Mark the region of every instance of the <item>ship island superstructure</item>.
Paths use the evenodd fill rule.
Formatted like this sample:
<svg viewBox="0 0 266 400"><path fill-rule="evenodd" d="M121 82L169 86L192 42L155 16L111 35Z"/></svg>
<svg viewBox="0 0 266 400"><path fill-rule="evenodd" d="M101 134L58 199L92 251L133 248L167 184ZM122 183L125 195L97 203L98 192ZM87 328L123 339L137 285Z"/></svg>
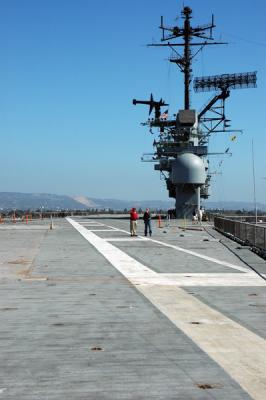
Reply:
<svg viewBox="0 0 266 400"><path fill-rule="evenodd" d="M211 134L218 132L228 132L229 122L225 115L225 100L229 97L231 89L239 88L256 87L256 72L226 74L194 78L193 87L196 92L215 91L215 95L211 99L199 112L192 108L190 96L192 77L192 63L195 56L202 48L208 45L218 45L227 44L223 42L217 42L213 40L214 16L209 24L193 27L191 26L192 11L190 7L185 6L182 11L183 26L165 27L162 16L160 27L162 34L161 43L147 45L157 47L165 46L170 48L172 52L169 61L176 64L184 77L184 107L170 118L166 109L169 105L163 100L155 101L151 93L150 100L139 100L133 99L133 104L145 104L149 106L149 117L154 110L154 118L150 118L142 125L147 125L153 134L153 128L158 128L158 135L153 143L154 153L145 155L142 161L151 161L155 163L154 169L160 172L166 182L166 185L170 198L175 198L176 204L176 217L180 218L191 216L193 212L201 208L201 199L207 199L210 194L210 189L211 172L209 168L209 158L208 145ZM183 54L175 49L183 48ZM230 129L230 132L240 131ZM182 38L182 42L175 41ZM229 153L227 149L224 153Z"/></svg>

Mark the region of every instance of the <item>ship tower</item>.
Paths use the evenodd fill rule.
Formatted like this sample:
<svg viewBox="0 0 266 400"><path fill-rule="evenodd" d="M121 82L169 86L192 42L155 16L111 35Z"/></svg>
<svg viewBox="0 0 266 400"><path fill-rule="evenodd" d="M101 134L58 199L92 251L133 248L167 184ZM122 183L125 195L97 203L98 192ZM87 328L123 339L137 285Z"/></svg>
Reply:
<svg viewBox="0 0 266 400"><path fill-rule="evenodd" d="M149 100L139 100L133 99L133 104L144 104L149 106L149 117L154 110L154 117L141 125L148 125L150 132L154 133L154 128L159 132L153 143L154 153L144 155L142 161L155 162L154 169L160 172L166 182L166 186L170 197L176 200L176 218L190 217L194 211L201 208L201 199L207 199L210 195L209 191L211 175L209 168L209 155L230 154L228 149L223 153L208 153L208 144L210 136L216 132L229 132L229 121L225 115L225 100L229 97L231 89L252 87L256 87L256 72L226 74L195 78L193 84L195 92L206 91L215 91L215 94L199 112L191 108L192 61L195 56L203 47L210 45L221 45L227 43L214 41L212 34L214 26L214 16L209 24L193 27L191 26L192 11L190 7L185 6L182 11L183 26L165 27L162 16L160 27L162 34L161 43L147 45L154 47L168 47L173 51L169 61L176 64L179 70L184 75L184 104L183 109L177 111L172 118L169 118L168 111L162 108L166 108L170 105L161 100L155 102L152 93ZM230 133L240 131L230 129ZM183 48L183 54L178 50Z"/></svg>

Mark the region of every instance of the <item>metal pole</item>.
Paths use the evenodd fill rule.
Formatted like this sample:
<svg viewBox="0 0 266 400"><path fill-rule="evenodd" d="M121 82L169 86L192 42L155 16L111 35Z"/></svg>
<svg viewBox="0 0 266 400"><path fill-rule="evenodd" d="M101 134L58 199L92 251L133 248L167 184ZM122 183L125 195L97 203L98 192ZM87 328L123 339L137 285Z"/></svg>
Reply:
<svg viewBox="0 0 266 400"><path fill-rule="evenodd" d="M196 188L197 192L197 210L198 218L198 222L201 222L200 213L200 186Z"/></svg>
<svg viewBox="0 0 266 400"><path fill-rule="evenodd" d="M252 140L252 157L253 173L253 192L254 202L255 218L255 222L257 225L257 207L256 196L256 192L255 175L255 166L254 157L254 153L253 138Z"/></svg>
<svg viewBox="0 0 266 400"><path fill-rule="evenodd" d="M191 35L190 37L191 32L190 23L189 19L190 19L191 10L187 8L185 13L184 30L184 84L184 109L188 110L189 108L190 110L190 91L191 71L191 64L190 45Z"/></svg>

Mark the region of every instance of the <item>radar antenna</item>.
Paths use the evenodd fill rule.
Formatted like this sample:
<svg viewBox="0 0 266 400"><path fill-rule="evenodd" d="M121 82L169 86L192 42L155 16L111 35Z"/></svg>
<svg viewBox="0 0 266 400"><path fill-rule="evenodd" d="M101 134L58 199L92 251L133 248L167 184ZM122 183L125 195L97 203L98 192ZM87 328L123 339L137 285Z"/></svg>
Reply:
<svg viewBox="0 0 266 400"><path fill-rule="evenodd" d="M257 77L257 71L254 72L240 73L228 74L200 77L196 77L193 82L194 92L201 92L214 91L218 92L204 107L198 114L198 119L207 131L207 136L214 132L227 132L226 128L231 126L227 123L231 121L225 118L225 101L230 95L230 89L254 88L256 87ZM212 117L206 116L208 111L211 111L216 116ZM223 129L217 129L221 124L223 122ZM220 99L220 106L214 106ZM233 130L230 130L231 133Z"/></svg>

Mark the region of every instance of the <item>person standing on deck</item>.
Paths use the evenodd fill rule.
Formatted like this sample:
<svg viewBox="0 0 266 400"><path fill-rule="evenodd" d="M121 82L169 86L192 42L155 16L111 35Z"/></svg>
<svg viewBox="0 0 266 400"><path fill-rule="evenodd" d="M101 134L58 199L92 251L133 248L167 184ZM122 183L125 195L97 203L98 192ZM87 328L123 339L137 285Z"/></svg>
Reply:
<svg viewBox="0 0 266 400"><path fill-rule="evenodd" d="M201 206L200 209L198 211L198 220L201 224L202 221L203 211Z"/></svg>
<svg viewBox="0 0 266 400"><path fill-rule="evenodd" d="M130 230L131 236L137 236L136 232L137 230L137 221L139 217L137 213L135 208L132 208L130 212Z"/></svg>
<svg viewBox="0 0 266 400"><path fill-rule="evenodd" d="M148 207L144 213L143 217L145 229L144 227L144 235L147 236L148 232L149 229L149 233L150 237L152 235L151 222L151 216L149 208Z"/></svg>
<svg viewBox="0 0 266 400"><path fill-rule="evenodd" d="M197 212L195 209L192 214L192 224L196 223L198 221L198 217Z"/></svg>

